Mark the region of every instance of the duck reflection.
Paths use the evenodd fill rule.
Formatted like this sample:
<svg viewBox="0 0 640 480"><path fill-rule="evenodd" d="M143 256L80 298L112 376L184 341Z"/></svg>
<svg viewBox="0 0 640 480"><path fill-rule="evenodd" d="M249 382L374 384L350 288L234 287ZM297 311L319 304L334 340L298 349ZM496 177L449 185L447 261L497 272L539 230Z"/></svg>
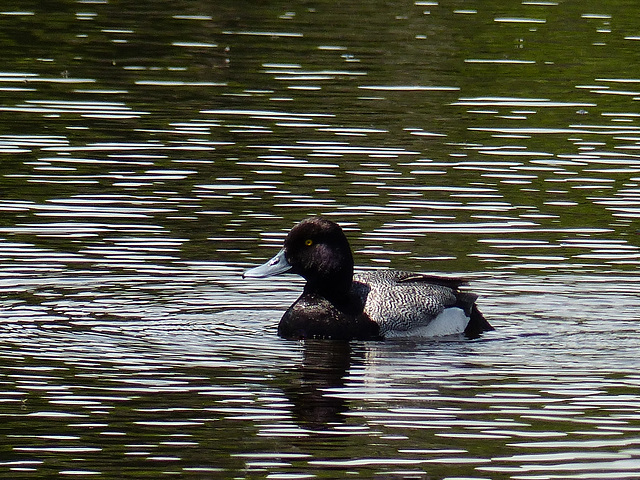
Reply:
<svg viewBox="0 0 640 480"><path fill-rule="evenodd" d="M330 394L329 389L342 388L345 383L345 377L351 365L353 352L349 342L340 342L325 340L306 340L304 344L303 359L300 365L287 373L283 387L283 391L292 404L292 413L299 426L315 429L328 429L333 424L344 423L345 418L342 414L348 410L347 400Z"/></svg>

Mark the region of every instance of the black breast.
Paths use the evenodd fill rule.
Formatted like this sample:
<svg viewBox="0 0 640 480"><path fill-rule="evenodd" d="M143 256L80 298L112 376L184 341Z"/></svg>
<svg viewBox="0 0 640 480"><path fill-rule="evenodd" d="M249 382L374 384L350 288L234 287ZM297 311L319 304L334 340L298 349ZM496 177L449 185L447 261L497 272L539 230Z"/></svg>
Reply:
<svg viewBox="0 0 640 480"><path fill-rule="evenodd" d="M302 295L284 314L278 326L278 335L287 339L308 339L312 338L321 339L347 340L358 339L362 340L381 339L378 325L362 313L362 304L358 302L351 302L345 306L337 306L325 298L319 295L307 293Z"/></svg>

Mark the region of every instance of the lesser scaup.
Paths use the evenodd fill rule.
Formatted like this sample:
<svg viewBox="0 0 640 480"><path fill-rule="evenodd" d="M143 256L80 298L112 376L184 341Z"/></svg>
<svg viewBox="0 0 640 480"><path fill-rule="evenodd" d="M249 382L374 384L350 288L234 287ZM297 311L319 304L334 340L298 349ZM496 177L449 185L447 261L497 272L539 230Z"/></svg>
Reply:
<svg viewBox="0 0 640 480"><path fill-rule="evenodd" d="M320 217L313 217L300 222L287 234L283 249L264 265L247 270L242 277L261 278L288 272L301 275L307 280L303 293L285 313L278 326L278 333L282 338L293 339L322 338L347 340L356 339L364 340L406 336L432 337L459 334L475 337L485 331L493 330L476 305L477 295L460 291L463 280L392 270L372 271L354 274L354 262L348 241L341 228L335 223Z"/></svg>

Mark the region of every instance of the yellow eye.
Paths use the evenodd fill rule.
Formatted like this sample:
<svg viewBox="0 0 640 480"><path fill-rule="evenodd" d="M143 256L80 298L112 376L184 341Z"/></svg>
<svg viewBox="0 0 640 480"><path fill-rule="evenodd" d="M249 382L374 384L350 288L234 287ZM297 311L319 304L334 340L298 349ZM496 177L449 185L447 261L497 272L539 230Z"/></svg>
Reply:
<svg viewBox="0 0 640 480"><path fill-rule="evenodd" d="M309 239L308 238L305 242L306 247L307 246L309 246L313 245L313 240Z"/></svg>

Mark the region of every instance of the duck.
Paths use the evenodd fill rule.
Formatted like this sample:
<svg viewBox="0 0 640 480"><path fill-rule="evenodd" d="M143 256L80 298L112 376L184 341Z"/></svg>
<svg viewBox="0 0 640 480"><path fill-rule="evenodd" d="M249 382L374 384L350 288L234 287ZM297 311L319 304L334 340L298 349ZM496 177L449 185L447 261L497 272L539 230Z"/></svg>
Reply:
<svg viewBox="0 0 640 480"><path fill-rule="evenodd" d="M418 337L427 338L463 335L469 338L477 338L483 333L494 329L480 311L476 303L478 296L460 289L467 283L464 279L387 269L354 272L354 260L348 240L341 227L336 223L323 217L318 216L305 219L293 227L285 238L283 247L275 256L262 265L246 270L242 278L258 279L286 273L301 275L306 281L302 294L286 311L279 322L277 333L281 338L295 340L318 339L346 340L380 340L403 337Z"/></svg>

